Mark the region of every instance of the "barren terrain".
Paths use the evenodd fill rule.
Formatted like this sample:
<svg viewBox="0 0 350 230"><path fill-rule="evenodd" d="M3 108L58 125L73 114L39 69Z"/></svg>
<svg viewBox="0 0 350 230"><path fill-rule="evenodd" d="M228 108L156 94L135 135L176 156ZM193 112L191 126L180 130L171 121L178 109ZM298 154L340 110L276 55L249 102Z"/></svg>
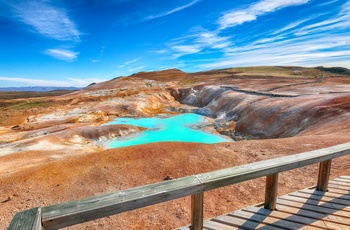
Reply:
<svg viewBox="0 0 350 230"><path fill-rule="evenodd" d="M144 72L93 85L82 90L58 96L0 99L0 229L6 229L15 213L27 209L59 203L162 181L167 177L176 178L316 149L350 141L350 76L340 69L289 67L254 67L227 69L196 73L185 73L176 69L156 72ZM106 148L104 141L124 137L142 132L143 128L125 125L101 125L118 117L146 117L193 112L212 118L206 129L229 136L232 142L209 145L196 143L157 143L113 149ZM70 227L67 229L169 229L186 225L190 222L190 198L183 198L164 203ZM262 178L205 193L205 218L210 217L263 201L265 179ZM279 195L314 185L317 178L317 164L280 174ZM334 160L330 176L350 175L350 155Z"/></svg>

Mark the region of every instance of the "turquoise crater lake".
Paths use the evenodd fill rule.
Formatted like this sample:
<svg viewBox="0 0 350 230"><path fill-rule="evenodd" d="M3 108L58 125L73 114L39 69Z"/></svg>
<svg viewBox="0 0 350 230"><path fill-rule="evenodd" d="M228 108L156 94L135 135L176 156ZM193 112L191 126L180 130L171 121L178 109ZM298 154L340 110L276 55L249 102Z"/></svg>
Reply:
<svg viewBox="0 0 350 230"><path fill-rule="evenodd" d="M227 137L208 133L198 129L192 128L194 126L204 122L205 121L204 117L196 114L189 113L163 118L158 117L146 118L119 118L107 124L124 124L138 126L147 128L149 129L138 135L122 139L114 140L109 142L109 148L115 148L159 142L193 142L210 144L231 141Z"/></svg>

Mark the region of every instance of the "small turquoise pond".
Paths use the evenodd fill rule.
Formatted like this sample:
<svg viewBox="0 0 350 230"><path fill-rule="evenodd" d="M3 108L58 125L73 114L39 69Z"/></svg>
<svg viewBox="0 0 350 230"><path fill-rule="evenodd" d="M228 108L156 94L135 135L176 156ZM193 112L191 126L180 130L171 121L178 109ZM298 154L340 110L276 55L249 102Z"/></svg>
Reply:
<svg viewBox="0 0 350 230"><path fill-rule="evenodd" d="M149 129L136 136L125 139L120 139L112 141L108 144L110 148L114 148L130 146L150 143L159 142L194 142L210 144L222 142L229 142L230 140L223 136L211 134L198 129L191 128L191 126L197 125L205 121L203 116L198 115L189 113L190 114L183 114L175 116L164 118L155 117L151 118L119 118L108 124L124 124L144 127Z"/></svg>

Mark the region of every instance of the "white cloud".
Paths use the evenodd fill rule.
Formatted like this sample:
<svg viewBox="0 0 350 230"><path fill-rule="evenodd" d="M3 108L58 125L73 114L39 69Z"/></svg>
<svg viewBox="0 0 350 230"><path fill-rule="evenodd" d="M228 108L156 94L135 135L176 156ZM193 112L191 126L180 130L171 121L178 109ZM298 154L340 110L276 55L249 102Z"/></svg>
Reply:
<svg viewBox="0 0 350 230"><path fill-rule="evenodd" d="M231 44L231 42L227 42L229 41L221 43L213 44L211 48L216 49L222 49L230 46Z"/></svg>
<svg viewBox="0 0 350 230"><path fill-rule="evenodd" d="M260 16L270 12L272 12L285 7L298 5L305 4L311 0L261 0L260 2L256 3L245 9L235 10L228 12L218 19L218 24L220 25L220 29L224 29L242 24L246 22L252 21L256 20L257 16Z"/></svg>
<svg viewBox="0 0 350 230"><path fill-rule="evenodd" d="M68 87L72 86L79 87L84 87L94 82L96 83L101 82L106 80L104 79L91 78L87 79L67 78L63 80L50 80L46 79L44 80L28 78L7 77L0 77L0 80L26 84L26 86L47 86L64 87Z"/></svg>
<svg viewBox="0 0 350 230"><path fill-rule="evenodd" d="M321 35L313 35L295 38L282 41L266 43L263 46L255 42L249 45L237 47L227 48L226 53L227 57L216 61L201 65L200 67L205 69L220 68L234 66L269 65L304 65L308 66L313 65L323 65L329 63L338 63L345 67L350 67L350 61L344 66L345 60L350 59L350 40L346 38L350 37L350 32L338 35L323 36Z"/></svg>
<svg viewBox="0 0 350 230"><path fill-rule="evenodd" d="M230 59L230 58L223 59L219 61L207 64L200 65L201 68L206 69L220 68L236 66L260 66L264 65L268 66L283 65L308 66L325 65L330 63L334 66L341 66L345 67L350 68L350 63L345 61L337 61L339 56L345 56L350 57L350 51L343 51L317 52L309 53L305 52L295 53L286 53L282 52L271 55L261 52L255 52L251 51L244 54L242 53Z"/></svg>
<svg viewBox="0 0 350 230"><path fill-rule="evenodd" d="M260 15L265 13L272 12L276 10L290 6L305 4L306 3L310 1L308 0L263 0L253 5L250 8L251 11L256 12L256 15Z"/></svg>
<svg viewBox="0 0 350 230"><path fill-rule="evenodd" d="M283 35L278 35L280 36L268 37L259 39L251 43L251 47L254 47L254 49L264 47L266 47L264 46L268 43L273 43L278 41L282 41L288 39L287 37Z"/></svg>
<svg viewBox="0 0 350 230"><path fill-rule="evenodd" d="M350 27L350 0L343 5L341 10L338 14L333 17L326 20L320 21L319 22L307 25L294 31L293 32L298 36L302 36L312 34L327 33L330 31L338 31L344 29L346 29Z"/></svg>
<svg viewBox="0 0 350 230"><path fill-rule="evenodd" d="M160 50L151 51L158 54L164 54L168 52L168 50L164 49L160 49L162 50Z"/></svg>
<svg viewBox="0 0 350 230"><path fill-rule="evenodd" d="M218 30L214 31L210 31L203 29L197 27L196 31L182 39L181 38L173 44L171 46L171 50L177 52L172 56L176 58L186 55L198 53L202 51L217 52L228 48L233 45L232 38L226 36L222 36L219 34L221 30L226 28L231 27L242 24L246 22L256 20L258 16L289 6L296 5L304 4L311 0L262 0L244 9L230 11L225 14L219 18L218 22L220 26ZM256 42L258 43L269 42L279 39L284 38L282 36L278 38L266 38Z"/></svg>
<svg viewBox="0 0 350 230"><path fill-rule="evenodd" d="M173 46L172 49L178 53L174 55L176 58L182 56L182 55L198 53L203 49L198 46L199 45L176 45L178 46Z"/></svg>
<svg viewBox="0 0 350 230"><path fill-rule="evenodd" d="M186 55L198 53L206 49L222 49L227 47L233 44L229 41L229 37L219 36L217 32L204 30L196 31L192 34L186 36L182 39L177 39L177 41L171 46L171 50L175 51L173 57L177 58Z"/></svg>
<svg viewBox="0 0 350 230"><path fill-rule="evenodd" d="M273 34L277 34L293 29L306 22L317 17L316 15L315 17L313 17L302 20L295 22L292 23L274 32Z"/></svg>
<svg viewBox="0 0 350 230"><path fill-rule="evenodd" d="M79 42L81 34L76 27L75 23L68 17L67 13L64 9L58 8L48 4L47 1L35 1L23 1L16 3L11 4L12 7L15 13L15 17L24 23L30 26L37 32L43 35L57 40L66 41L70 41Z"/></svg>
<svg viewBox="0 0 350 230"><path fill-rule="evenodd" d="M141 59L140 57L135 59L134 59L130 61L128 61L123 64L118 66L120 68L127 66L131 64L135 63Z"/></svg>
<svg viewBox="0 0 350 230"><path fill-rule="evenodd" d="M78 78L67 78L65 79L69 80L69 84L74 85L72 86L77 86L84 87L92 83L99 83L105 81L107 81L107 79L93 78L80 79Z"/></svg>
<svg viewBox="0 0 350 230"><path fill-rule="evenodd" d="M146 17L146 20L149 20L162 17L172 14L185 9L199 2L201 0L194 0L189 3L185 5L177 7L171 10L164 12L161 13L156 15L153 15Z"/></svg>
<svg viewBox="0 0 350 230"><path fill-rule="evenodd" d="M129 68L128 71L134 73L138 72L145 68L147 66L138 66L140 67Z"/></svg>
<svg viewBox="0 0 350 230"><path fill-rule="evenodd" d="M340 0L331 0L333 1L328 1L324 3L319 4L318 6L324 6L332 4L339 1Z"/></svg>
<svg viewBox="0 0 350 230"><path fill-rule="evenodd" d="M60 60L71 62L76 60L79 53L64 49L48 49L44 52L48 55Z"/></svg>
<svg viewBox="0 0 350 230"><path fill-rule="evenodd" d="M220 59L201 59L202 64L196 66L200 69L209 69L236 66L269 65L302 65L306 66L325 65L334 65L350 67L350 62L346 62L350 57L350 33L348 29L350 26L350 1L346 2L337 13L335 11L324 13L317 11L312 15L307 18L288 24L282 29L255 34L254 39L248 39L249 43L243 45L239 43L235 46L234 37L224 37L220 35L222 29L234 26L255 19L259 16L266 14L288 6L306 4L311 0L296 0L276 1L262 0L247 8L229 12L219 19L220 27L217 31L197 31L187 38L177 41L177 46L183 49L172 49L187 55L199 50L205 54L216 48L226 56ZM328 19L323 19L328 15Z"/></svg>
<svg viewBox="0 0 350 230"><path fill-rule="evenodd" d="M348 15L339 17L312 24L304 27L298 30L295 34L299 36L302 35L318 33L332 31L332 30L348 28L350 25L350 14Z"/></svg>
<svg viewBox="0 0 350 230"><path fill-rule="evenodd" d="M206 31L205 32L199 33L199 34L195 42L202 46L208 46L212 48L219 47L224 47L230 44L229 39L228 37L222 37L217 34L218 33Z"/></svg>
<svg viewBox="0 0 350 230"><path fill-rule="evenodd" d="M228 27L231 27L242 24L246 22L252 21L256 20L256 15L243 11L234 11L236 12L231 12L227 13L219 19L219 22L221 29L224 29Z"/></svg>

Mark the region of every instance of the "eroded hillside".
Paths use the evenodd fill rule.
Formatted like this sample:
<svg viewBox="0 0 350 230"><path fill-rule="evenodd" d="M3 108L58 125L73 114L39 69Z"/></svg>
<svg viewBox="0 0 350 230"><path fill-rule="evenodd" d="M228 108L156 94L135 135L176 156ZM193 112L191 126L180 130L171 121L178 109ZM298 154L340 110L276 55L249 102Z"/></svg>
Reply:
<svg viewBox="0 0 350 230"><path fill-rule="evenodd" d="M6 228L14 214L18 211L38 206L43 206L161 181L166 177L175 178L310 150L350 141L350 76L344 75L344 69L331 68L273 67L257 67L253 68L235 68L196 73L186 73L176 69L156 72L144 72L92 85L82 90L60 96L1 100L0 129L0 200L1 204L0 229ZM144 128L127 125L105 125L116 117L146 117L170 115L185 112L194 112L209 117L206 130L227 135L236 141L210 145L195 143L156 143L109 150L104 143L108 140L130 136L142 132ZM180 199L171 202L75 226L69 229L168 229L185 225L189 222L189 199ZM260 202L264 179L260 179L210 192L206 201L205 213L206 217L224 213L240 207ZM312 185L315 181L316 165L281 174L281 194ZM331 177L349 173L350 156L335 161Z"/></svg>

